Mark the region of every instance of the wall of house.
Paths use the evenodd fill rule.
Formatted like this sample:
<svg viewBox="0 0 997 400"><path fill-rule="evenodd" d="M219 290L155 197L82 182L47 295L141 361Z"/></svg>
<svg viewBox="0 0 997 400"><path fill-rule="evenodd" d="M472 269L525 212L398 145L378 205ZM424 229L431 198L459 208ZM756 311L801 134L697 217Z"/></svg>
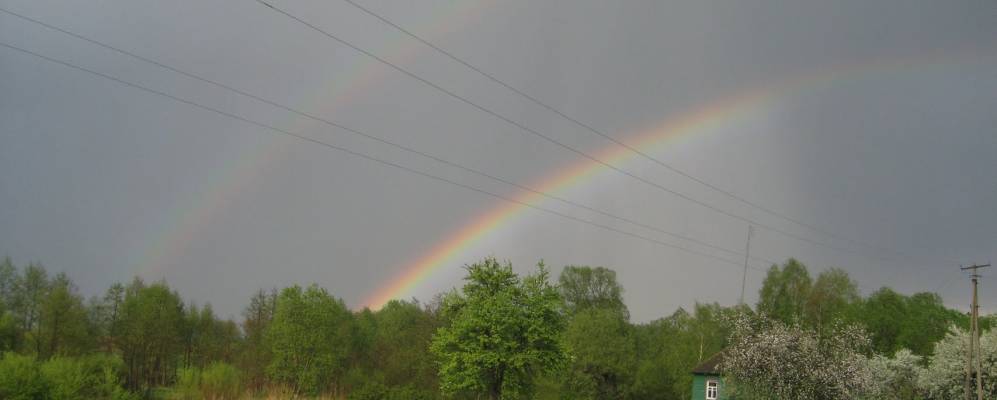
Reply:
<svg viewBox="0 0 997 400"><path fill-rule="evenodd" d="M725 392L723 380L716 376L709 376L696 374L693 379L691 400L704 400L706 397L706 384L707 380L717 380L719 383L718 387L719 393L718 400L724 400L729 399Z"/></svg>

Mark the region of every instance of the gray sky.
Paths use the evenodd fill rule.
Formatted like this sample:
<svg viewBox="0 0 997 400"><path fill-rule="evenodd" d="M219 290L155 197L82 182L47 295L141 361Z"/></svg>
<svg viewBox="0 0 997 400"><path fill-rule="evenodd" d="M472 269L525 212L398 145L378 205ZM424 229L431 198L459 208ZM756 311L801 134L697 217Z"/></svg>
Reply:
<svg viewBox="0 0 997 400"><path fill-rule="evenodd" d="M797 256L816 272L832 265L848 270L866 293L885 284L904 292L939 290L948 305L963 307L969 287L957 264L990 261L997 249L997 7L994 1L548 1L458 2L357 0L360 4L562 112L620 140L746 93L762 93L762 101L745 103L733 113L717 113L709 129L696 129L662 146L641 148L653 157L756 204L835 235L831 237L738 202L642 158L613 163L629 173L719 209L807 240L758 227L752 241L753 266ZM135 275L166 280L188 299L211 303L223 316L237 316L255 288L317 282L354 307L460 229L503 204L502 200L283 135L0 46L0 251L21 264L36 259L54 271L66 271L88 296ZM168 2L110 0L83 2L0 0L0 7L293 108L524 186L585 159L449 96L252 1ZM635 321L651 320L698 301L737 302L741 282L740 255L715 250L555 201L537 205L615 229L730 259L730 264L535 210L522 211L455 255L405 295L426 299L460 283L460 266L490 255L509 260L523 273L541 258L557 272L565 264L605 265L617 270ZM520 190L365 139L0 12L0 41L194 102L504 196L518 197ZM278 1L273 4L498 114L587 154L602 154L612 143L526 100L341 1ZM556 195L609 213L740 253L744 250L747 224L606 168ZM984 279L981 294L986 311L997 311L997 280ZM749 270L748 301L754 301L763 273Z"/></svg>

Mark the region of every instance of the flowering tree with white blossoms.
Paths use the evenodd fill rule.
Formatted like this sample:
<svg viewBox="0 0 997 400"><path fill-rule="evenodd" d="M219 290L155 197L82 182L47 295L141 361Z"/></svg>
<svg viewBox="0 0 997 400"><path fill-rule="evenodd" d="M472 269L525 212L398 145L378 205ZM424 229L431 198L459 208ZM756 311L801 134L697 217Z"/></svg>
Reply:
<svg viewBox="0 0 997 400"><path fill-rule="evenodd" d="M725 352L721 367L738 399L757 398L791 400L821 400L862 398L868 396L873 387L871 373L867 360L862 353L870 344L869 338L861 328L854 326L834 326L834 333L820 337L814 332L795 325L786 325L780 322L741 315L734 323L734 332L731 339L732 344Z"/></svg>
<svg viewBox="0 0 997 400"><path fill-rule="evenodd" d="M966 359L968 349L969 335L965 330L952 328L947 336L935 344L935 352L927 368L922 369L918 377L918 383L924 392L926 399L961 399L964 394ZM997 330L992 330L982 333L980 340L982 355L982 371L984 398L990 399L997 398ZM976 384L973 379L971 386L975 397Z"/></svg>
<svg viewBox="0 0 997 400"><path fill-rule="evenodd" d="M918 379L922 371L921 362L922 358L906 349L900 349L892 358L877 354L868 360L868 364L873 380L873 387L867 399L888 400L915 399L922 391L918 385Z"/></svg>

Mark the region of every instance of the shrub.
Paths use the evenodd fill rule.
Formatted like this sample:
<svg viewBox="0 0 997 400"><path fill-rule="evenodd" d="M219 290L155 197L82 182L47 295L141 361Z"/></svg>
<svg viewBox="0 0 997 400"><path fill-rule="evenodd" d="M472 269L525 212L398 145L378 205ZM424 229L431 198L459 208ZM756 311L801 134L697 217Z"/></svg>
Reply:
<svg viewBox="0 0 997 400"><path fill-rule="evenodd" d="M240 395L241 389L240 375L238 370L232 365L222 362L215 362L206 368L202 373L200 381L200 390L203 397L207 399L219 400L226 399L236 399Z"/></svg>
<svg viewBox="0 0 997 400"><path fill-rule="evenodd" d="M222 362L215 362L203 370L195 368L183 368L178 371L177 383L173 388L171 398L178 400L214 400L237 399L241 393L241 381L239 371L232 365Z"/></svg>
<svg viewBox="0 0 997 400"><path fill-rule="evenodd" d="M95 385L94 379L87 379L90 378L84 368L83 363L75 359L60 357L55 357L43 363L40 368L43 377L48 387L48 398L55 400L82 400L92 398L86 392Z"/></svg>
<svg viewBox="0 0 997 400"><path fill-rule="evenodd" d="M19 355L12 353L6 353L0 361L0 398L12 400L31 400L44 398L47 393L47 388L39 366L33 357Z"/></svg>
<svg viewBox="0 0 997 400"><path fill-rule="evenodd" d="M176 400L201 400L200 385L201 371L195 368L181 368L178 372L177 377L177 381L172 391L172 398Z"/></svg>
<svg viewBox="0 0 997 400"><path fill-rule="evenodd" d="M132 399L138 397L125 390L121 385L121 378L124 364L121 359L115 356L103 354L95 354L78 358L70 358L56 357L45 362L39 367L47 385L47 398L55 400L95 399Z"/></svg>

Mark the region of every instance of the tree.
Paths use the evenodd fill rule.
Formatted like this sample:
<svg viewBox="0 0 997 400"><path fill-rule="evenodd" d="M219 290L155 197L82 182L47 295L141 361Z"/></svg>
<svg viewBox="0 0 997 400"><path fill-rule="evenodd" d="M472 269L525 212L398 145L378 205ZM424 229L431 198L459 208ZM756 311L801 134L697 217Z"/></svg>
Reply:
<svg viewBox="0 0 997 400"><path fill-rule="evenodd" d="M430 349L440 358L440 388L445 394L470 393L486 396L491 399L504 399L528 397L533 393L535 378L560 368L567 361L560 337L564 324L563 317L559 312L561 300L557 289L549 284L547 271L541 262L536 274L520 279L512 270L511 264L500 265L494 258L487 258L483 262L467 266L466 283L460 292L453 291L444 298L443 313L447 323L436 332Z"/></svg>
<svg viewBox="0 0 997 400"><path fill-rule="evenodd" d="M125 286L117 282L110 286L101 300L97 302L99 309L98 313L99 317L94 319L97 325L97 330L101 335L101 341L107 353L111 353L115 345L113 340L119 327L122 305L124 301L126 291Z"/></svg>
<svg viewBox="0 0 997 400"><path fill-rule="evenodd" d="M6 308L11 310L16 309L19 305L19 295L18 291L20 283L20 276L17 269L14 265L9 257L5 257L0 263L0 304L3 304Z"/></svg>
<svg viewBox="0 0 997 400"><path fill-rule="evenodd" d="M18 287L20 303L18 313L22 322L21 330L28 334L28 339L32 346L35 354L41 354L43 343L40 337L40 316L42 304L49 286L47 273L42 265L30 263L25 267L22 279Z"/></svg>
<svg viewBox="0 0 997 400"><path fill-rule="evenodd" d="M918 399L921 391L916 382L922 369L921 364L922 358L905 349L900 349L892 358L882 355L875 355L868 360L873 385L871 395L867 398L879 400L901 400Z"/></svg>
<svg viewBox="0 0 997 400"><path fill-rule="evenodd" d="M630 326L616 310L609 308L590 308L579 311L572 319L565 332L565 345L570 350L571 361L565 384L565 392L561 395L574 399L621 399L626 397L629 386L634 376L633 366L635 362L635 343Z"/></svg>
<svg viewBox="0 0 997 400"><path fill-rule="evenodd" d="M40 308L39 333L38 339L43 346L40 355L47 357L58 355L83 355L92 348L92 339L87 312L84 306L82 297L75 292L76 288L65 274L60 273L53 280Z"/></svg>
<svg viewBox="0 0 997 400"><path fill-rule="evenodd" d="M965 319L965 316L958 312L947 308L938 294L922 292L914 294L906 299L906 306L905 319L897 341L901 347L911 350L914 354L926 357L933 354L935 343L944 338L953 324Z"/></svg>
<svg viewBox="0 0 997 400"><path fill-rule="evenodd" d="M277 296L276 289L270 292L260 289L252 297L249 304L243 313L242 329L244 336L243 349L240 355L240 367L246 377L246 381L253 390L261 390L264 384L266 367L271 361L269 347L265 341L266 331L272 320Z"/></svg>
<svg viewBox="0 0 997 400"><path fill-rule="evenodd" d="M122 304L119 325L115 333L114 341L120 348L127 371L126 383L129 388L135 389L168 383L174 375L183 349L182 337L183 311L183 303L179 296L163 282L146 286L140 279L136 278L126 290L125 298Z"/></svg>
<svg viewBox="0 0 997 400"><path fill-rule="evenodd" d="M781 269L775 264L769 269L761 290L757 308L758 312L771 318L787 323L792 323L803 319L805 309L810 293L812 282L805 265L794 259L790 258Z"/></svg>
<svg viewBox="0 0 997 400"><path fill-rule="evenodd" d="M820 273L812 287L805 308L806 321L809 326L814 328L819 333L823 332L835 323L841 321L849 315L861 299L859 294L857 285L843 269L831 268Z"/></svg>
<svg viewBox="0 0 997 400"><path fill-rule="evenodd" d="M629 313L622 297L624 288L617 282L615 271L602 267L574 266L566 266L562 271L559 277L559 288L568 314L573 315L581 310L594 308L603 309L610 309L619 313L625 320L629 320Z"/></svg>
<svg viewBox="0 0 997 400"><path fill-rule="evenodd" d="M397 387L408 386L434 392L438 390L437 369L432 355L428 350L438 324L435 317L420 307L417 301L406 301L392 300L374 314L375 331L372 338L371 349L373 368L383 375L384 383L389 387Z"/></svg>
<svg viewBox="0 0 997 400"><path fill-rule="evenodd" d="M964 383L969 337L967 330L953 328L945 337L936 344L934 354L927 368L921 370L918 379L918 384L924 392L925 399L959 399L964 395ZM982 333L980 337L980 345L982 368L983 397L988 399L997 398L997 331L991 330ZM975 394L975 371L970 384Z"/></svg>
<svg viewBox="0 0 997 400"><path fill-rule="evenodd" d="M732 345L725 351L721 365L722 372L731 379L731 386L737 394L752 397L792 400L821 400L861 398L869 393L872 384L867 362L862 354L869 342L864 332L856 326L836 327L833 333L821 338L814 332L796 325L790 325L764 318L756 319L741 317L736 320L734 333L731 339Z"/></svg>
<svg viewBox="0 0 997 400"><path fill-rule="evenodd" d="M339 389L337 385L345 370L350 352L351 315L341 300L335 299L317 285L312 285L304 290L297 285L282 290L277 300L273 319L266 334L272 356L267 372L273 381L289 385L299 392L314 395L331 388L335 391Z"/></svg>
<svg viewBox="0 0 997 400"><path fill-rule="evenodd" d="M870 295L863 303L863 313L862 320L871 337L873 350L880 354L891 355L902 346L899 339L906 322L908 310L905 297L889 288L883 287Z"/></svg>

